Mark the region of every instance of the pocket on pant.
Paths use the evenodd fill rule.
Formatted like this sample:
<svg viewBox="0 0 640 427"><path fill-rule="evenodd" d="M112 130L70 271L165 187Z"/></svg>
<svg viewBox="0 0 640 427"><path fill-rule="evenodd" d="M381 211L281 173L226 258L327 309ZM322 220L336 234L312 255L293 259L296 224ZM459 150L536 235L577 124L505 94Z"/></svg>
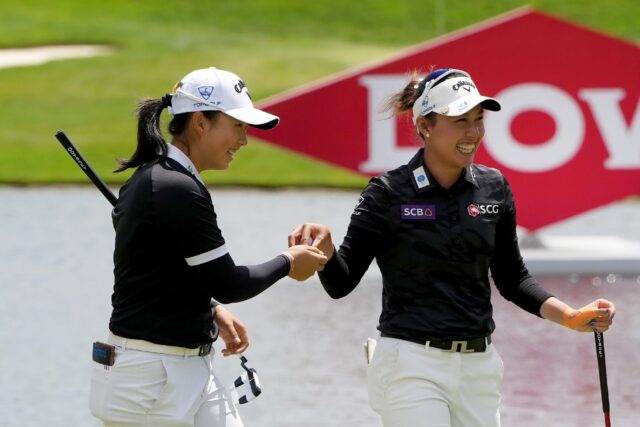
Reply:
<svg viewBox="0 0 640 427"><path fill-rule="evenodd" d="M116 363L106 371L102 365L96 364L92 376L90 406L92 414L106 422L135 423L142 424L146 414L154 405L163 392L167 382L167 374L160 357L151 353L124 350L117 353Z"/></svg>
<svg viewBox="0 0 640 427"><path fill-rule="evenodd" d="M369 399L369 403L374 411L380 412L384 403L386 390L391 379L395 371L399 354L399 341L394 339L382 338L378 341L373 358L370 365L368 365L367 380Z"/></svg>
<svg viewBox="0 0 640 427"><path fill-rule="evenodd" d="M492 347L492 349L494 360L497 366L497 371L499 375L499 383L502 384L504 375L504 364L503 360L501 356L495 347Z"/></svg>
<svg viewBox="0 0 640 427"><path fill-rule="evenodd" d="M90 412L96 417L100 419L105 419L106 415L106 402L109 391L107 372L102 365L94 362L93 365L91 377L90 392Z"/></svg>
<svg viewBox="0 0 640 427"><path fill-rule="evenodd" d="M208 366L202 357L191 357L187 358L163 355L162 360L166 375L166 383L158 395L153 405L147 413L147 419L150 425L158 424L185 425L192 425L195 414L203 401L209 376Z"/></svg>

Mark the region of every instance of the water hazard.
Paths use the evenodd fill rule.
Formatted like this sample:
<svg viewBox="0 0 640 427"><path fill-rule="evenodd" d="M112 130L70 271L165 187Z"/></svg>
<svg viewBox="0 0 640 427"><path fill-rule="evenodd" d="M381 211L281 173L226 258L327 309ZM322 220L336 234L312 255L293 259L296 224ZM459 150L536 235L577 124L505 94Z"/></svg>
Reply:
<svg viewBox="0 0 640 427"><path fill-rule="evenodd" d="M109 204L93 188L54 189L0 188L0 326L0 425L8 427L43 426L99 426L88 410L91 341L104 338L110 309L112 234ZM368 336L374 336L380 305L380 286L374 265L354 292L340 301L330 300L315 278L303 283L285 279L251 301L228 306L249 326L252 345L245 355L259 372L264 394L241 409L246 425L268 427L380 426L380 422L367 403L364 354L361 343ZM520 427L603 426L593 334L578 334L531 316L494 294L495 317L498 328L493 339L505 362L502 414L503 425ZM285 249L287 234L294 225L302 221L324 222L332 227L336 241L342 237L358 192L284 191L212 191L222 229L235 261L245 264L263 261ZM614 327L605 337L612 425L632 427L640 425L640 316L636 312L640 304L640 280L634 277L620 277L604 272L599 276L540 278L547 288L568 302L579 306L601 296L615 301L619 307ZM228 383L241 371L238 360L218 357L218 374ZM621 231L640 241L640 229ZM622 218L611 218L606 222L623 224Z"/></svg>

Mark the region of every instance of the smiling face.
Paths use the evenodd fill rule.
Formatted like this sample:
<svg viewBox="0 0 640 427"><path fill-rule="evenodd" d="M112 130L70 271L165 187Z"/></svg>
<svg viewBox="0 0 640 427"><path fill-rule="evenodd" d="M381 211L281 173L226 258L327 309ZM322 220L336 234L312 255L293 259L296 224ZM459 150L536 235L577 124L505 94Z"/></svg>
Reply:
<svg viewBox="0 0 640 427"><path fill-rule="evenodd" d="M483 110L482 106L478 105L463 115L457 116L450 116L438 115L433 123L422 116L419 123L423 136L430 135L425 140L425 147L424 160L430 171L436 175L441 174L443 178L458 177L461 171L472 163L480 143L484 135Z"/></svg>
<svg viewBox="0 0 640 427"><path fill-rule="evenodd" d="M235 155L241 147L247 144L247 133L248 125L223 113L218 114L214 119L208 119L200 113L196 112L192 118L198 138L194 143L190 144L190 157L199 172L206 170L224 170L228 168Z"/></svg>

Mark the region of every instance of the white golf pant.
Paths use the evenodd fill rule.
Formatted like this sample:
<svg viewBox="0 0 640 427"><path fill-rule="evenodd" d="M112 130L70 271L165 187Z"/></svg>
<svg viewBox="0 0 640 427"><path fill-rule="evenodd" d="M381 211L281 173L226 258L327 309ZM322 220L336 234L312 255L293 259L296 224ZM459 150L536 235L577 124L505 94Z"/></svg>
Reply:
<svg viewBox="0 0 640 427"><path fill-rule="evenodd" d="M470 353L462 353L450 352L403 340L391 338L379 338L368 372L369 401L372 407L381 416L384 427L500 427L499 402L503 374L503 361L493 345L488 345L486 352Z"/></svg>
<svg viewBox="0 0 640 427"><path fill-rule="evenodd" d="M92 414L102 420L106 427L133 426L147 426L244 427L236 407L226 390L215 376L212 367L213 353L207 356L177 356L126 349L117 349L115 365L107 368L95 362L92 375L90 405Z"/></svg>

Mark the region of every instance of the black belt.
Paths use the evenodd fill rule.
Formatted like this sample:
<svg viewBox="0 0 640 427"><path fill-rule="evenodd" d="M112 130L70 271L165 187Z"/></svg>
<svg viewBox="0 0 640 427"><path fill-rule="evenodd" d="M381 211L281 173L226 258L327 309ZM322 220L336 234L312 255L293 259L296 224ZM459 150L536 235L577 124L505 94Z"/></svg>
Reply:
<svg viewBox="0 0 640 427"><path fill-rule="evenodd" d="M484 337L467 340L420 340L411 338L396 336L385 333L381 333L381 337L386 337L400 339L416 343L422 345L427 345L431 347L451 352L471 353L476 352L484 352L489 344L491 344L491 336Z"/></svg>

